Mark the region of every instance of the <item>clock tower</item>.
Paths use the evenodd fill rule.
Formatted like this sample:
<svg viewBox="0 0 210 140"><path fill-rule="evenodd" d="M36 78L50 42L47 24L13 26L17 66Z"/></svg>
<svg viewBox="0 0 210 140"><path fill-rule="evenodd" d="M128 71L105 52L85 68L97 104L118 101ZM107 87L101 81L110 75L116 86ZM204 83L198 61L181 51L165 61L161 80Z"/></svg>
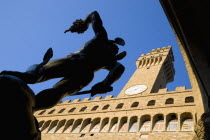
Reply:
<svg viewBox="0 0 210 140"><path fill-rule="evenodd" d="M174 79L174 75L175 73L173 65L174 59L171 46L167 46L169 47L157 48L159 49L153 49L150 53L146 54L142 54L136 62L137 69L122 90L118 96L119 97L125 97L132 96L145 95L155 93L157 93L159 89L164 88L165 88L167 83L172 82Z"/></svg>

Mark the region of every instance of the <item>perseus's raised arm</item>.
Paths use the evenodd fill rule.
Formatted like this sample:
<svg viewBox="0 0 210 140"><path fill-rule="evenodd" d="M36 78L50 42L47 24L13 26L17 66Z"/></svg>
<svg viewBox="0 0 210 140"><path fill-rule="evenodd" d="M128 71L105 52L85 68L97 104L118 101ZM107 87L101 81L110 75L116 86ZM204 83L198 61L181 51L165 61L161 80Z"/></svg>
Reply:
<svg viewBox="0 0 210 140"><path fill-rule="evenodd" d="M107 33L104 27L103 28L103 23L98 12L97 11L93 11L95 12L90 13L84 21L87 25L88 26L91 22L92 26L93 30L94 30L95 34L97 37L101 37L108 38L107 35Z"/></svg>
<svg viewBox="0 0 210 140"><path fill-rule="evenodd" d="M86 18L85 20L80 19L75 21L74 23L73 21L73 24L69 29L64 31L64 33L68 32L72 32L73 34L73 32L82 33L86 31L88 28L90 23L91 25L92 23L92 27L95 33L96 38L97 37L100 37L106 39L108 39L106 30L104 29L102 20L101 20L100 16L97 11L93 11L95 12L90 13Z"/></svg>

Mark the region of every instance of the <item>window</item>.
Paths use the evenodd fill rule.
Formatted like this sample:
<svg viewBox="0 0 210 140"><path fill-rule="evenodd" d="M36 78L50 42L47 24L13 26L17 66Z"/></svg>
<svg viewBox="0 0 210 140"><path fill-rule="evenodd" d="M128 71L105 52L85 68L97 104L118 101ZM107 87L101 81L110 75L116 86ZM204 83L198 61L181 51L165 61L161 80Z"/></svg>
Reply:
<svg viewBox="0 0 210 140"><path fill-rule="evenodd" d="M133 107L137 107L139 104L139 102L135 102L130 106Z"/></svg>
<svg viewBox="0 0 210 140"><path fill-rule="evenodd" d="M79 111L81 112L85 111L87 108L88 107L84 107Z"/></svg>
<svg viewBox="0 0 210 140"><path fill-rule="evenodd" d="M116 109L121 109L122 108L124 104L122 103L121 103L117 105Z"/></svg>
<svg viewBox="0 0 210 140"><path fill-rule="evenodd" d="M100 106L94 106L91 111L93 111L98 110L96 109Z"/></svg>
<svg viewBox="0 0 210 140"><path fill-rule="evenodd" d="M52 110L47 114L52 114L55 110L56 109Z"/></svg>
<svg viewBox="0 0 210 140"><path fill-rule="evenodd" d="M69 113L74 111L76 108L73 108L69 110Z"/></svg>
<svg viewBox="0 0 210 140"><path fill-rule="evenodd" d="M148 106L154 106L155 104L155 100L150 100L147 105Z"/></svg>
<svg viewBox="0 0 210 140"><path fill-rule="evenodd" d="M194 124L193 117L192 113L188 112L184 113L183 112L180 116L181 125L180 128L181 126L181 131L193 131L194 129Z"/></svg>
<svg viewBox="0 0 210 140"><path fill-rule="evenodd" d="M58 113L62 113L65 109L61 109Z"/></svg>
<svg viewBox="0 0 210 140"><path fill-rule="evenodd" d="M164 120L164 118L162 114L158 114L154 116L153 119L153 131L155 132L159 132L164 131L164 127L160 127L165 125Z"/></svg>
<svg viewBox="0 0 210 140"><path fill-rule="evenodd" d="M179 123L177 118L177 114L173 113L171 113L167 115L166 118L166 131L178 131L178 125Z"/></svg>
<svg viewBox="0 0 210 140"><path fill-rule="evenodd" d="M194 97L190 96L185 98L185 103L190 103L194 102Z"/></svg>
<svg viewBox="0 0 210 140"><path fill-rule="evenodd" d="M166 100L165 104L174 104L174 99L172 98L170 98Z"/></svg>
<svg viewBox="0 0 210 140"><path fill-rule="evenodd" d="M47 111L45 110L41 112L37 115L41 115L45 113Z"/></svg>
<svg viewBox="0 0 210 140"><path fill-rule="evenodd" d="M134 116L130 118L129 128L128 131L131 132L136 132L137 130L138 124L137 123L138 117L136 116Z"/></svg>
<svg viewBox="0 0 210 140"><path fill-rule="evenodd" d="M105 110L109 108L109 105L105 105L102 109L103 110Z"/></svg>

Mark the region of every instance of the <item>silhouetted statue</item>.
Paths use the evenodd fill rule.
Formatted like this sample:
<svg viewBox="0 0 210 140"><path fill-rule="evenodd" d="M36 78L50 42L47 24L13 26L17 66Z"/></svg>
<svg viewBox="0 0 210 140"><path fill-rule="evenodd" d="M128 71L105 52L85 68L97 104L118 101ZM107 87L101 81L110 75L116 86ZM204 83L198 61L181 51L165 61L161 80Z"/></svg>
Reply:
<svg viewBox="0 0 210 140"><path fill-rule="evenodd" d="M90 23L92 24L92 27L96 35L89 41L77 52L68 55L67 57L50 61L50 60L53 55L52 48L48 49L43 59L43 62L39 64L31 66L26 72L8 71L2 71L0 75L11 75L19 78L27 84L31 84L43 82L51 79L63 77L64 78L54 85L53 88L47 89L42 91L35 96L35 104L32 109L35 111L42 109L46 109L50 108L54 106L61 101L61 99L65 97L76 93L89 84L92 80L95 72L101 69L107 69L109 72L107 76L103 81L98 83L91 88L91 96L100 93L104 93L112 91L113 89L111 85L120 78L124 71L124 66L116 61L125 57L127 52L118 53L119 48L116 44L124 46L125 44L124 40L120 38L116 38L115 40L109 40L107 34L107 33L102 24L102 21L98 13L95 11L89 14L85 20L76 20L71 27L64 32L73 32L82 33L87 30Z"/></svg>
<svg viewBox="0 0 210 140"><path fill-rule="evenodd" d="M31 90L25 82L18 78L10 75L0 75L0 81L1 99L2 99L0 103L1 109L1 123L2 127L1 132L1 139L12 140L41 140L41 133L39 129L39 125L35 117L33 116L35 104L36 104L34 92Z"/></svg>

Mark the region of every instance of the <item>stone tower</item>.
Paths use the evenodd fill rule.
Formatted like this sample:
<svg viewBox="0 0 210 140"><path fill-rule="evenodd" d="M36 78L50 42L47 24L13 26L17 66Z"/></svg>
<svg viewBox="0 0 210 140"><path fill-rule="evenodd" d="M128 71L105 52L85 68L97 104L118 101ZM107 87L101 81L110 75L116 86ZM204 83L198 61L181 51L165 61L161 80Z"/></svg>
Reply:
<svg viewBox="0 0 210 140"><path fill-rule="evenodd" d="M178 140L192 140L195 134L194 128L198 121L197 118L198 109L196 105L198 103L196 96L198 94L191 89L185 89L185 86L178 87L173 91L169 91L165 88L167 83L173 81L174 75L172 46L169 46L153 50L149 53L140 57L136 63L137 69L133 75L119 94L119 96L115 98L111 95L106 96L103 100L100 95L92 100L89 98L85 98L84 100L76 99L73 101L67 100L50 109L37 111L34 115L35 115L39 123L39 129L42 131L42 140L70 140L74 139L89 140L87 139L114 140L118 139L125 140L131 140L129 139L138 140L165 140L169 139Z"/></svg>
<svg viewBox="0 0 210 140"><path fill-rule="evenodd" d="M150 53L146 54L142 54L138 60L136 62L137 69L132 76L123 89L120 93L118 97L123 97L138 94L146 95L147 94L154 93L158 92L159 89L167 87L166 86L166 84L173 81L175 72L174 70L173 63L174 59L173 54L171 48L171 46L167 47L166 47L155 49L153 49Z"/></svg>

